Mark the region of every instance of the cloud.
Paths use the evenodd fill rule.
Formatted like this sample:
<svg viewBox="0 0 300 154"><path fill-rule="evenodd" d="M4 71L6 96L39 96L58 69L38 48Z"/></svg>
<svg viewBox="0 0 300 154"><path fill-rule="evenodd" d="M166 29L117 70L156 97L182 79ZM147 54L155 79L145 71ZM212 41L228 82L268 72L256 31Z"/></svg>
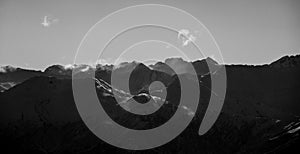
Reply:
<svg viewBox="0 0 300 154"><path fill-rule="evenodd" d="M196 41L196 37L191 33L190 32L189 30L185 29L180 29L182 30L178 31L178 36L177 36L180 41L182 41L182 46L186 46L191 42L192 42Z"/></svg>
<svg viewBox="0 0 300 154"><path fill-rule="evenodd" d="M52 17L54 16L44 16L42 20L41 25L44 27L50 27L50 25L55 24L59 22L59 19L57 18Z"/></svg>
<svg viewBox="0 0 300 154"><path fill-rule="evenodd" d="M185 29L181 29L178 33L178 37L179 39L182 35L186 36L190 33L189 30Z"/></svg>

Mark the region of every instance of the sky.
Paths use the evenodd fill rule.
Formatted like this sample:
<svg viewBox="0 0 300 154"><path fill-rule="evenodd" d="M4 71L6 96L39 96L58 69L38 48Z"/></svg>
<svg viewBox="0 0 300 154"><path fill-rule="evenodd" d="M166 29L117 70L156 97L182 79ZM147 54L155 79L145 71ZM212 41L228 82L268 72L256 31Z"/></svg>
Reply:
<svg viewBox="0 0 300 154"><path fill-rule="evenodd" d="M122 8L134 5L143 4L161 4L173 6L186 11L193 15L205 25L214 37L220 47L225 64L262 64L269 63L285 55L300 54L300 0L210 0L208 1L198 0L96 0L92 1L88 0L23 0L0 0L0 65L9 65L26 68L43 69L52 64L69 64L73 63L77 48L87 31L96 23L107 15ZM155 47L151 43L132 49L143 49L147 47L164 49L161 44ZM42 25L45 15L50 25Z"/></svg>

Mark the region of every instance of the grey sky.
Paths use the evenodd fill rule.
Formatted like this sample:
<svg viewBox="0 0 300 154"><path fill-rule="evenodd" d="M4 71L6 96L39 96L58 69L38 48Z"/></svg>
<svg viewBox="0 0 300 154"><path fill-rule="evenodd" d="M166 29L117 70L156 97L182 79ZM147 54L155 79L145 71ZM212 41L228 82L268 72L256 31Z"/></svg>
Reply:
<svg viewBox="0 0 300 154"><path fill-rule="evenodd" d="M246 1L242 0L211 0L207 1L175 0L112 0L78 1L73 0L61 1L51 0L47 1L41 0L0 0L0 65L9 64L15 66L43 69L48 66L55 63L66 64L72 63L78 46L85 33L99 20L105 16L119 9L133 5L149 3L154 3L170 5L184 10L190 13L196 17L208 28L215 38L221 49L225 63L259 64L268 63L284 55L300 53L300 1L296 0L250 0ZM43 20L44 16L49 16L53 18L57 18L58 22L46 28L40 24Z"/></svg>

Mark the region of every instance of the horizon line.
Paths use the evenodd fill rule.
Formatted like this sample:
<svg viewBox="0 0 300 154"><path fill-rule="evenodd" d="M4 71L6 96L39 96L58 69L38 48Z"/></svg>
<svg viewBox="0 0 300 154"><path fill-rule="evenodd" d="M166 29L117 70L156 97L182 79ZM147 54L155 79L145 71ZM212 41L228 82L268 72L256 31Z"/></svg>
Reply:
<svg viewBox="0 0 300 154"><path fill-rule="evenodd" d="M87 65L93 67L93 66L87 63L75 64L64 64L58 62L50 64L43 68L36 68L25 66L19 66L11 64L0 64L1 69L3 67L9 66L13 68L19 68L27 70L32 70L41 71L46 69L51 66L58 65L63 66L72 65L70 66L77 65ZM261 66L268 65L281 59L284 57L293 57L300 56L300 53L297 53L293 54L285 54L267 63L255 64L230 63L219 64L221 65L225 65L229 66L232 65L241 66L239 65L248 66ZM165 59L164 61L158 60L153 64L155 64L159 62L166 63L164 62L168 59L181 59L186 62L191 62L200 61L209 58L217 62L214 58L208 56L208 57L202 59L198 59L193 61L187 61L185 60L181 57L170 57ZM132 63L136 62L137 63L141 63L145 65L144 63L139 61L134 60L132 61L123 61L117 64L118 65L120 65L122 63ZM109 63L105 64L97 63L92 65L96 65L109 66L111 65L115 66L112 63L108 64ZM145 66L147 66L154 65L152 64L148 65Z"/></svg>

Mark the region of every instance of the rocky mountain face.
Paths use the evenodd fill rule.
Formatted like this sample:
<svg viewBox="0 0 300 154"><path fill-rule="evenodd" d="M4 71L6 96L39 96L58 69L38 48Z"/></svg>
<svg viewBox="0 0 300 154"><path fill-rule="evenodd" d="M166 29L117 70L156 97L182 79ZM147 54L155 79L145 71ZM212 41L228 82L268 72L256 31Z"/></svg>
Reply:
<svg viewBox="0 0 300 154"><path fill-rule="evenodd" d="M7 69L0 74L1 83L11 82L18 83L14 87L4 88L0 94L0 135L3 148L12 152L61 153L96 153L103 152L130 153L134 152L114 147L97 138L84 124L79 115L73 98L72 85L72 71L76 69L74 77L81 76L78 80L94 80L97 94L103 108L111 114L111 118L118 123L129 128L140 130L155 128L169 120L175 112L180 112L182 116L192 117L193 121L189 125L180 135L170 142L160 147L144 151L134 151L136 153L274 153L287 152L297 148L299 144L300 124L300 97L299 93L300 85L299 79L300 75L300 55L296 56L284 57L268 65L257 66L237 65L226 65L227 81L227 89L223 107L221 113L213 127L204 135L198 136L198 130L212 94L211 87L211 78L218 75L218 68L221 66L211 59L199 60L192 63L197 73L200 87L200 97L197 111L192 111L186 106L180 106L178 103L180 99L180 88L179 76L191 86L195 86L197 81L191 80L184 70L186 62L177 59L178 64L169 59L168 63L179 69L183 74L176 74L169 66L162 62L149 66L139 63L127 63L117 67L109 66L98 66L94 68L84 65L69 67L65 67L57 65L51 66L44 71L34 71L19 69ZM142 103L150 101L152 106L160 109L152 116L138 116L127 113L135 108L133 100ZM155 81L160 81L166 89L158 86L153 89L148 87ZM114 73L116 83L112 86L111 77ZM129 90L124 90L125 84L129 84ZM124 81L125 76L129 77L129 83ZM116 101L115 97L119 98L122 102ZM91 75L94 70L95 76L91 78ZM163 93L167 94L164 99ZM212 66L210 71L208 65Z"/></svg>

